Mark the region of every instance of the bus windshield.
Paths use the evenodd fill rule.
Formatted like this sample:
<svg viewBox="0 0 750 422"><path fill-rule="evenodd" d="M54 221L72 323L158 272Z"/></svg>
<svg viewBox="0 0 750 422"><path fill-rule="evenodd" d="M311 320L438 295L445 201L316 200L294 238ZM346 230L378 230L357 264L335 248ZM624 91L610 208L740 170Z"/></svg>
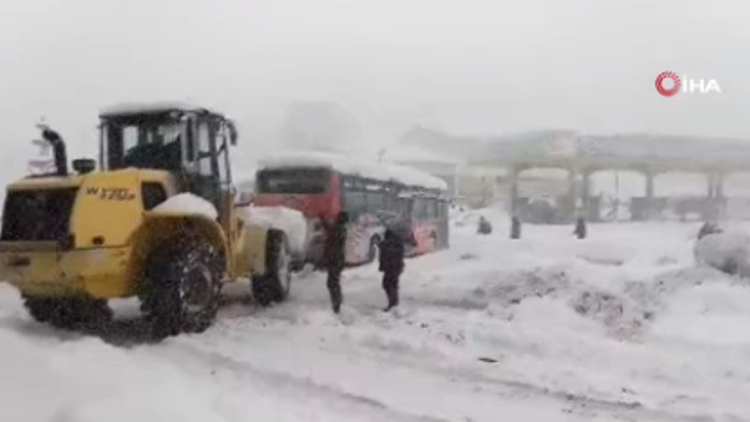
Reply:
<svg viewBox="0 0 750 422"><path fill-rule="evenodd" d="M258 193L263 194L322 194L328 191L330 184L331 174L329 170L323 169L301 168L290 168L286 169L271 169L261 170L257 176L256 181Z"/></svg>

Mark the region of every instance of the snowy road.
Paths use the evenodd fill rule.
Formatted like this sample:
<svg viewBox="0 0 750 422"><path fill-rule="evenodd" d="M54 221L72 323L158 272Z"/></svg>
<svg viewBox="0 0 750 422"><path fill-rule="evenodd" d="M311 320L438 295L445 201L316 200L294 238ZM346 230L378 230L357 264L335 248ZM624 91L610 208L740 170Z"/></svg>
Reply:
<svg viewBox="0 0 750 422"><path fill-rule="evenodd" d="M247 285L234 286L228 293L232 299L215 326L203 335L177 337L159 344L120 344L127 339L112 335L113 346L97 338L61 332L33 323L23 312L16 293L4 286L0 287L0 397L4 420L37 422L234 421L597 421L750 421L750 322L750 288L709 269L693 268L691 248L697 225L615 225L590 227L591 238L582 242L571 238L571 227L526 227L522 241L508 241L502 220L497 234L485 237L455 230L452 250L408 261L403 283L403 311L395 317L378 311L385 301L374 266L349 270L344 277L346 308L341 319L331 316L321 273L296 278L292 301L267 310L243 302Z"/></svg>

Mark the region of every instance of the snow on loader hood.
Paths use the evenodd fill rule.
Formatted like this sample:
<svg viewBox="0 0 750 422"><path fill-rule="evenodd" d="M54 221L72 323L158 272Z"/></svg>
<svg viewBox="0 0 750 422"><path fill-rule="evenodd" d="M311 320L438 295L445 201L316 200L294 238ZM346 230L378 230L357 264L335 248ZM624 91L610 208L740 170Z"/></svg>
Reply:
<svg viewBox="0 0 750 422"><path fill-rule="evenodd" d="M156 213L193 213L202 215L213 220L218 219L218 212L212 203L202 198L190 193L182 193L171 197L154 208L151 212Z"/></svg>
<svg viewBox="0 0 750 422"><path fill-rule="evenodd" d="M282 230L287 236L291 250L295 253L304 253L308 234L308 223L302 212L281 206L269 207L248 206L239 208L240 217L247 222L268 228L274 228ZM202 215L213 220L218 219L218 212L213 204L202 198L190 193L182 193L169 198L151 211L155 213L193 213Z"/></svg>
<svg viewBox="0 0 750 422"><path fill-rule="evenodd" d="M286 235L288 239L290 248L293 253L301 254L305 251L308 234L308 224L307 220L302 213L296 210L280 206L273 206L269 207L261 206L249 206L241 208L244 213L245 220L252 223L268 228L274 228L282 230Z"/></svg>

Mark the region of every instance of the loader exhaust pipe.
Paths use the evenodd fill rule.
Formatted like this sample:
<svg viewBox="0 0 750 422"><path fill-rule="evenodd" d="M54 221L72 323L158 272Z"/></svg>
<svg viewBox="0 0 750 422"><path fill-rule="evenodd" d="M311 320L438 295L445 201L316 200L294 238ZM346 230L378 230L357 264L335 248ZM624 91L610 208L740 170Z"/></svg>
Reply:
<svg viewBox="0 0 750 422"><path fill-rule="evenodd" d="M58 133L46 126L42 126L42 138L52 146L53 149L56 171L57 176L68 176L69 172L68 167L68 161L67 157L66 144Z"/></svg>

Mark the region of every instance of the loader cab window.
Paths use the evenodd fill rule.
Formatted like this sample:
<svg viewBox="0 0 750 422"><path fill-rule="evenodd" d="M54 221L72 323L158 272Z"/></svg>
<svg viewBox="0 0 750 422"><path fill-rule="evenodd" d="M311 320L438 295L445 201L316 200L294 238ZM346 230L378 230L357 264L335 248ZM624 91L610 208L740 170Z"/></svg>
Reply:
<svg viewBox="0 0 750 422"><path fill-rule="evenodd" d="M207 116L196 119L192 119L189 125L190 150L187 154L188 166L192 171L206 177L212 177L218 179L222 185L228 185L231 181L229 166L229 136L226 123L223 119L213 116Z"/></svg>
<svg viewBox="0 0 750 422"><path fill-rule="evenodd" d="M104 169L113 170L131 167L149 169L157 169L171 171L178 171L182 168L183 158L183 144L184 124L179 120L179 116L174 116L167 113L160 114L127 116L104 119L102 123L102 151L106 151L107 156L103 163Z"/></svg>
<svg viewBox="0 0 750 422"><path fill-rule="evenodd" d="M187 155L187 167L192 186L190 191L219 206L222 191L229 190L231 183L229 169L229 141L225 126L225 120L219 116L209 114L192 117L188 123L189 129L189 136L191 140L192 152Z"/></svg>
<svg viewBox="0 0 750 422"><path fill-rule="evenodd" d="M167 111L169 112L109 117L102 118L102 151L107 153L102 168L107 171L131 167L145 169L158 169L180 174L183 181L181 189L197 195L215 204L219 203L222 189L228 190L231 185L229 165L229 138L226 120L220 115L204 112Z"/></svg>
<svg viewBox="0 0 750 422"><path fill-rule="evenodd" d="M224 121L220 123L217 135L217 165L218 175L222 190L227 191L231 189L232 185L231 170L229 153L230 143L229 130Z"/></svg>

